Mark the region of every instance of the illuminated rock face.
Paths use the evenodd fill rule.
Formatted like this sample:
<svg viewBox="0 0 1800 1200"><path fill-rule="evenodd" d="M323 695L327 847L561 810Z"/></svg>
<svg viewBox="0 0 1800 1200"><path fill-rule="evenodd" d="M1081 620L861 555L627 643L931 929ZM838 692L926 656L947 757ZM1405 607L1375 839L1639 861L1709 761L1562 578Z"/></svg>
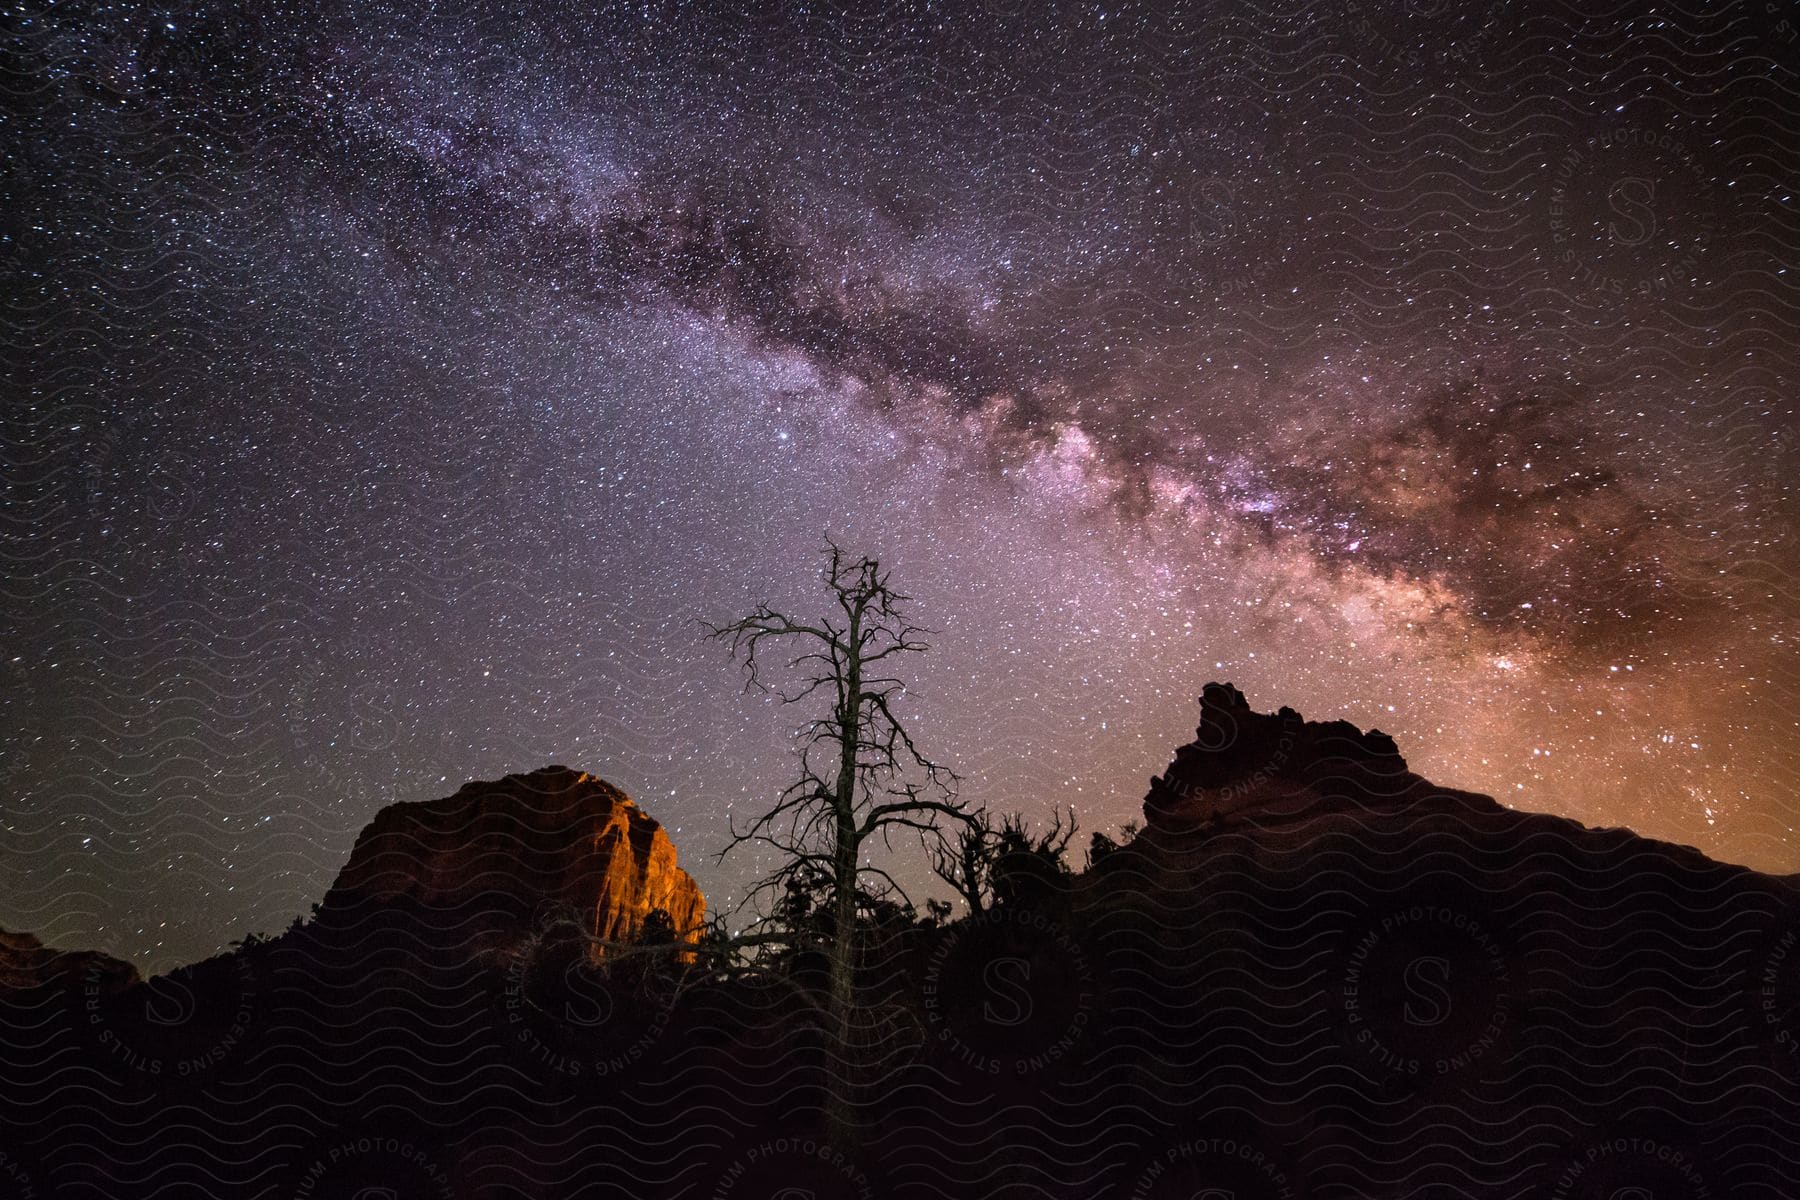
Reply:
<svg viewBox="0 0 1800 1200"><path fill-rule="evenodd" d="M592 775L558 765L489 782L471 782L446 799L394 804L382 810L362 832L322 907L326 914L368 912L403 904L467 920L470 936L487 945L556 918L573 918L601 940L623 940L639 932L651 911L664 910L677 934L694 931L705 919L705 900L699 888L677 864L677 851L661 826L620 790Z"/></svg>

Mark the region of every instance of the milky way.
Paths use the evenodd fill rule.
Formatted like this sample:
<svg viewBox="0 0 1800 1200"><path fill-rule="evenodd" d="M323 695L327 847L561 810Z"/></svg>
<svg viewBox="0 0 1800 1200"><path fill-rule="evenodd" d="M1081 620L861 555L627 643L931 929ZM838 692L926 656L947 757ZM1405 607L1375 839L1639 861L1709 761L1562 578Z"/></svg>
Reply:
<svg viewBox="0 0 1800 1200"><path fill-rule="evenodd" d="M727 827L781 788L796 714L749 695L695 622L820 601L817 551L824 534L887 561L936 641L909 696L919 739L961 773L966 798L1039 817L1072 804L1090 829L1135 817L1147 780L1191 733L1201 684L1229 678L1255 702L1389 730L1422 774L1523 805L1684 842L1765 869L1797 871L1793 704L1794 192L1799 40L1761 1L1680 9L1324 2L1182 8L908 5L879 19L794 7L748 16L651 3L590 14L391 5L14 6L6 33L5 243L9 265L0 924L166 966L306 911L377 807L556 761L603 774L664 820L717 907L741 890L756 864L709 862Z"/></svg>

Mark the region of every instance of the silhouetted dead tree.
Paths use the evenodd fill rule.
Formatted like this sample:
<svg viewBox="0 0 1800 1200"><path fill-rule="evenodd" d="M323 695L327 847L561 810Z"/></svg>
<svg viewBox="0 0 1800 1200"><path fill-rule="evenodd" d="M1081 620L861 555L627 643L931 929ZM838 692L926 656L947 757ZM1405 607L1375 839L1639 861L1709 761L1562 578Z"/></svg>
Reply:
<svg viewBox="0 0 1800 1200"><path fill-rule="evenodd" d="M767 811L737 830L721 856L748 844L774 850L781 863L751 889L747 902L772 894L779 900L798 888L823 894L829 940L828 1022L840 1054L847 1052L854 1001L859 917L903 890L883 868L866 861L865 850L875 839L888 846L894 833L916 836L933 852L947 848L946 825L967 825L973 817L955 795L956 775L920 752L894 706L907 688L893 664L902 657L927 651L926 632L901 614L907 598L894 591L876 559L849 556L828 541L828 564L821 577L830 589L834 609L818 620L802 621L766 606L731 624L709 627L709 637L725 643L746 672L746 687L771 692L787 705L819 700L822 711L798 730L799 776ZM765 674L765 654L779 647L794 682L785 688L772 687ZM848 1137L848 1112L837 1088L830 1116L835 1136Z"/></svg>

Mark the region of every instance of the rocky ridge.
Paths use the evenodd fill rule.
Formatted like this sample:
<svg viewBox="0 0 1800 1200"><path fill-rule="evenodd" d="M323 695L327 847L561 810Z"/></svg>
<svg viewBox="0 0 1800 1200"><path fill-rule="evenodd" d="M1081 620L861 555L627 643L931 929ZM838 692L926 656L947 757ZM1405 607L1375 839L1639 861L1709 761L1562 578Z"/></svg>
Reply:
<svg viewBox="0 0 1800 1200"><path fill-rule="evenodd" d="M27 990L52 983L65 984L74 981L88 981L107 993L139 982L138 972L132 964L96 951L65 951L46 946L35 935L0 929L0 991Z"/></svg>
<svg viewBox="0 0 1800 1200"><path fill-rule="evenodd" d="M1391 810L1428 802L1432 808L1458 810L1469 816L1492 815L1506 811L1495 801L1483 795L1438 787L1412 772L1391 737L1377 729L1365 731L1347 721L1313 722L1286 705L1271 714L1254 711L1241 691L1229 683L1207 683L1200 698L1201 718L1194 741L1179 747L1169 767L1152 781L1143 806L1148 827L1171 832L1190 832L1242 820L1270 821L1344 809Z"/></svg>

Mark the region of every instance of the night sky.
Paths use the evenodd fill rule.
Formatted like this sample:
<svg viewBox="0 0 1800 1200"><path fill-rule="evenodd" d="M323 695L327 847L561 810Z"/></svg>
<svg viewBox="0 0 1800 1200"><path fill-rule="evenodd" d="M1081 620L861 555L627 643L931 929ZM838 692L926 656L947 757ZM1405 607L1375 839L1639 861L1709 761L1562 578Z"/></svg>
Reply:
<svg viewBox="0 0 1800 1200"><path fill-rule="evenodd" d="M816 612L822 536L880 557L936 637L908 699L919 743L962 773L965 798L1040 818L1071 804L1089 829L1137 817L1147 781L1191 735L1204 682L1234 680L1255 704L1386 729L1422 774L1512 803L1693 844L1724 860L1796 872L1795 535L1800 9L1759 0L1678 6L1305 0L1195 7L905 4L880 17L794 3L743 16L654 2L574 16L530 7L359 3L236 6L9 4L3 20L6 369L0 521L0 924L165 969L307 911L379 806L558 761L625 787L667 827L716 908L728 906L758 865L709 857L787 781L793 712L753 695L695 622L735 618L761 602Z"/></svg>

